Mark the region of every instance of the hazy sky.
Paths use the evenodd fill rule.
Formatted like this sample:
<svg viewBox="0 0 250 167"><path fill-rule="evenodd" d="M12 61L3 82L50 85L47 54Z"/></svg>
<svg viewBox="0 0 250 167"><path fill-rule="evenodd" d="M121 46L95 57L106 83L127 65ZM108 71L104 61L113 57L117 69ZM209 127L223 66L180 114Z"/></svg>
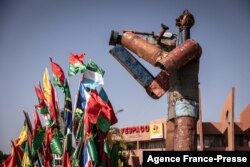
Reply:
<svg viewBox="0 0 250 167"><path fill-rule="evenodd" d="M1 91L0 98L1 115L0 120L0 149L7 153L10 151L10 140L18 137L24 120L22 110L26 110L33 122L33 106L38 103L34 88L41 80L46 66L51 71L49 56L64 69L67 74L69 53L87 53L85 61L92 60L102 67L106 71L104 87L115 110L123 109L125 110L117 115L119 122L114 126L119 127L146 124L155 119L165 117L167 113L167 94L158 100L151 99L145 91L130 75L108 52L113 47L108 45L111 30L115 30L121 33L124 29L128 28L139 31L159 33L161 23L168 25L171 32L178 34L178 30L175 26L175 19L187 8L195 17L195 24L191 31L191 37L199 42L203 50L200 62L200 71L199 76L202 100L203 121L219 121L221 110L231 87L235 87L235 119L250 101L249 83L250 79L249 71L250 61L249 51L250 47L250 0L213 0L207 1L195 0L180 0L176 1L166 0L129 0L125 1L113 0L102 1L86 0L79 1L52 0L0 0L0 74L1 78L0 87ZM70 77L70 83L72 98L76 94L81 76ZM155 76L160 70L140 60ZM58 89L59 105L63 106L62 93Z"/></svg>

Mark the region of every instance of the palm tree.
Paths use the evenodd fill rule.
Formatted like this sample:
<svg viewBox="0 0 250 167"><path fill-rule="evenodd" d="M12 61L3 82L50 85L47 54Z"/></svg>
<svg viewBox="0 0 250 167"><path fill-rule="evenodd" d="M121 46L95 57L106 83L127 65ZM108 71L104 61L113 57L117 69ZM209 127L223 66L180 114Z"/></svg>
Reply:
<svg viewBox="0 0 250 167"><path fill-rule="evenodd" d="M120 131L120 129L115 127L111 127L109 131L109 138L111 151L113 147L118 147L118 156L121 161L123 165L123 167L127 167L129 166L128 162L131 154L134 155L135 155L135 152L133 151L136 147L134 143L126 142L123 136ZM121 109L115 112L117 114L125 110L123 109Z"/></svg>

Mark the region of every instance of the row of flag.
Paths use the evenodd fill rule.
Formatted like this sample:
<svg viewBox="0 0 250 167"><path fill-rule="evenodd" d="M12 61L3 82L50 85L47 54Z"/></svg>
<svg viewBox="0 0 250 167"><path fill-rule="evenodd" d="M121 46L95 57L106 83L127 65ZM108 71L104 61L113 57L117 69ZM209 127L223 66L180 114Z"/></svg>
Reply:
<svg viewBox="0 0 250 167"><path fill-rule="evenodd" d="M38 99L38 103L34 105L34 118L33 127L27 112L23 111L25 119L23 127L17 139L11 141L11 153L7 159L0 165L0 167L27 167L40 166L49 167L55 165L54 161L56 157L61 157L63 167L79 166L84 167L100 166L101 167L118 166L118 149L111 146L110 141L108 136L110 128L113 124L117 123L117 119L110 101L103 87L104 83L104 70L91 60L86 65L83 60L86 54L75 54L71 53L69 57L69 64L68 77L74 76L79 73L83 74L79 86L75 107L73 108L69 84L62 68L50 58L52 74L52 80L51 82L47 68L45 69L43 77L43 82L34 87ZM57 96L56 87L64 94L64 105L63 110L64 116L64 132L60 132L60 126L58 119L61 114L58 104L59 104ZM43 117L45 125L42 125L39 115Z"/></svg>

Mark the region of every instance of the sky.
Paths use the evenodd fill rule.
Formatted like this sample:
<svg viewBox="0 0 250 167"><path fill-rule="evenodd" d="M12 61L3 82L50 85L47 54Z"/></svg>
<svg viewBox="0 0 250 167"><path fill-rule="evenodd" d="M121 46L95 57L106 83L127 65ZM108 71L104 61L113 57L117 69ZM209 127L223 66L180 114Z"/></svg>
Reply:
<svg viewBox="0 0 250 167"><path fill-rule="evenodd" d="M86 53L85 62L92 60L105 70L105 81L104 88L115 110L124 109L117 115L118 121L115 127L123 127L148 124L153 120L167 116L167 93L158 100L150 98L144 89L108 52L113 47L108 45L111 30L117 31L121 34L125 28L137 31L152 32L159 33L162 23L168 26L170 32L178 34L178 29L175 25L175 20L186 8L195 16L195 24L191 31L191 38L197 41L202 46L202 55L200 61L200 70L199 75L202 103L202 111L203 121L219 121L222 108L231 88L235 86L235 119L237 120L239 114L250 102L249 82L250 78L249 72L250 62L249 50L250 46L250 0L213 0L207 1L191 0L187 1L183 0L174 1L168 0L128 0L124 1L116 0L77 0L73 1L65 0L21 0L0 0L0 74L1 78L0 87L0 150L6 153L10 152L10 141L17 138L24 122L23 110L28 112L33 123L33 117L34 105L38 103L34 88L42 80L43 72L47 66L51 75L50 57L63 68L66 75L68 70L68 59L70 53ZM70 78L70 87L73 100L76 94L81 76L79 74ZM160 70L135 56L154 76ZM58 88L59 106L63 105L62 94Z"/></svg>

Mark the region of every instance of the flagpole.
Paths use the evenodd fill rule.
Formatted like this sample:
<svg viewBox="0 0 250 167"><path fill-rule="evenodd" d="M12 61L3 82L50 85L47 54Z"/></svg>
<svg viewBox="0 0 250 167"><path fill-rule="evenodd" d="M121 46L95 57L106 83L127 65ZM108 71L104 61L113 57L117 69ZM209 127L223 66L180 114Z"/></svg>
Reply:
<svg viewBox="0 0 250 167"><path fill-rule="evenodd" d="M73 111L72 116L72 121L74 124L74 119L76 107L79 94L80 86L81 81L80 79L78 86L78 90L76 96L75 94L75 99L73 109L72 113Z"/></svg>
<svg viewBox="0 0 250 167"><path fill-rule="evenodd" d="M39 150L39 148L36 152L38 157L38 161L40 162L38 162L41 167L42 165L42 159L40 154L38 150ZM44 152L43 144L42 142L42 145L41 145L43 149ZM34 107L35 112L36 110L36 108ZM37 112L37 114L38 114L38 113ZM34 115L33 116L34 118ZM39 119L40 121L40 118ZM35 128L35 127L34 126L34 128ZM44 155L45 155L45 154L44 153Z"/></svg>

